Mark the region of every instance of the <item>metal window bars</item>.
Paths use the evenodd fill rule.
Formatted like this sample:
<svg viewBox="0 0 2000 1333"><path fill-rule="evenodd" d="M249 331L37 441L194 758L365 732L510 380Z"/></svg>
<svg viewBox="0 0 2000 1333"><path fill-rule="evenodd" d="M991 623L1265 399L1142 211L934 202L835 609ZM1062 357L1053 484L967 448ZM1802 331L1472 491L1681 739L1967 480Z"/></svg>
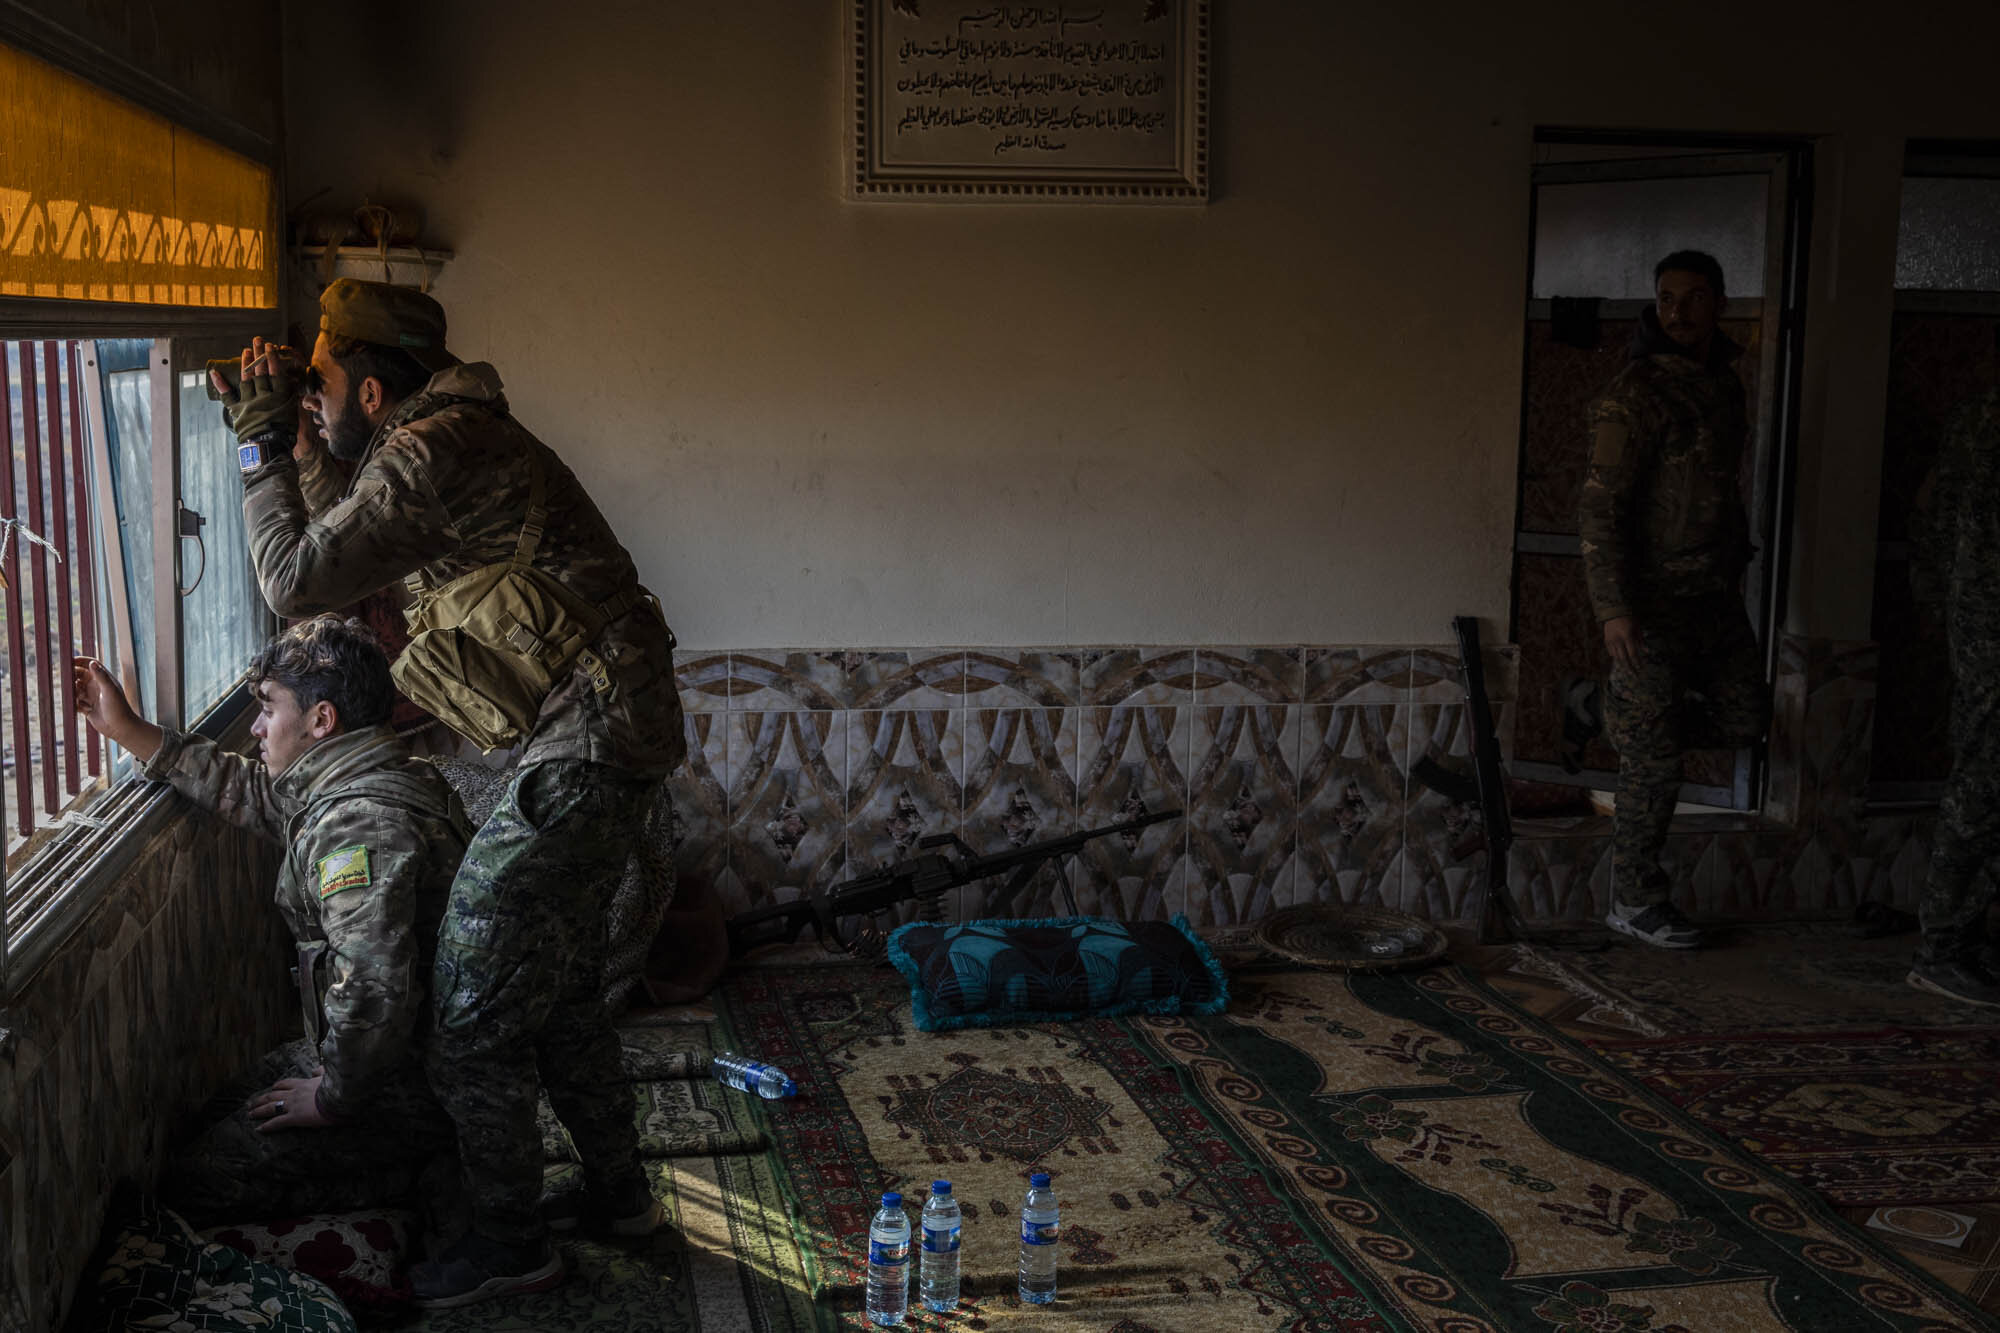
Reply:
<svg viewBox="0 0 2000 1333"><path fill-rule="evenodd" d="M0 343L0 445L10 462L0 486L0 575L5 581L4 600L8 710L4 767L8 799L2 812L9 861L58 823L80 794L96 789L110 769L110 750L77 717L70 659L100 654L100 589L95 534L101 525L117 523L110 496L97 496L84 388L85 346L75 341L41 340ZM23 904L15 903L7 915L19 921Z"/></svg>

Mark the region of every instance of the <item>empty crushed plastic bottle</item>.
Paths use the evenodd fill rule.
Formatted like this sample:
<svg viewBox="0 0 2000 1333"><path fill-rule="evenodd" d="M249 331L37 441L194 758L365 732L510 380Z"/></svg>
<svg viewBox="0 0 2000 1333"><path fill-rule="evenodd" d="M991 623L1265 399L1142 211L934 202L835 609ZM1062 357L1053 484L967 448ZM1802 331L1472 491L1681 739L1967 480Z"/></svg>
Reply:
<svg viewBox="0 0 2000 1333"><path fill-rule="evenodd" d="M881 1208L871 1221L866 1284L866 1314L870 1321L879 1326L895 1326L903 1323L908 1303L909 1258L911 1231L899 1192L889 1192L881 1195Z"/></svg>
<svg viewBox="0 0 2000 1333"><path fill-rule="evenodd" d="M789 1098L797 1094L796 1083L781 1070L729 1050L713 1056L711 1071L716 1079L738 1090L755 1092L765 1099Z"/></svg>
<svg viewBox="0 0 2000 1333"><path fill-rule="evenodd" d="M1034 1304L1050 1303L1055 1299L1057 1283L1057 1244L1059 1237L1058 1203L1046 1173L1033 1173L1021 1212L1021 1253L1018 1277L1018 1294L1021 1301Z"/></svg>
<svg viewBox="0 0 2000 1333"><path fill-rule="evenodd" d="M961 1209L953 1194L950 1180L935 1180L921 1214L922 1240L918 1291L926 1309L941 1313L956 1309L959 1300L960 1273Z"/></svg>

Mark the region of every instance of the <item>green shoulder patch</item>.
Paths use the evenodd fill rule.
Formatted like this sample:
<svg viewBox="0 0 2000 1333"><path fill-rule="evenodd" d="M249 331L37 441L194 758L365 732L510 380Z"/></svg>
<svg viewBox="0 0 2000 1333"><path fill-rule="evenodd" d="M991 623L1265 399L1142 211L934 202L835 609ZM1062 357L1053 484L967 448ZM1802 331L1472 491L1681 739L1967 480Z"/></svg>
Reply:
<svg viewBox="0 0 2000 1333"><path fill-rule="evenodd" d="M319 895L322 900L340 891L370 885L371 879L368 847L362 845L355 845L337 850L317 862L319 881Z"/></svg>

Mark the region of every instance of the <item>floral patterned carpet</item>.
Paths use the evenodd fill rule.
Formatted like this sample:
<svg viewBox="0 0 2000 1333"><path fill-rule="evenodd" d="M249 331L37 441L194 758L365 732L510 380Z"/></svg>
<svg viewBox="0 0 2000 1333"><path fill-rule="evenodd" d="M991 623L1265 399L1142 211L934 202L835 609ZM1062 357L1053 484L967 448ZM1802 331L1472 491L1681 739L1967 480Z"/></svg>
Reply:
<svg viewBox="0 0 2000 1333"><path fill-rule="evenodd" d="M1721 1034L1599 1045L1598 1053L1702 1122L1836 1203L1890 1205L2000 1202L2000 1032L1990 1029L1897 1029L1860 1033Z"/></svg>
<svg viewBox="0 0 2000 1333"><path fill-rule="evenodd" d="M1497 1331L1951 1329L1983 1326L1980 1313L1845 1222L1782 1173L1740 1153L1629 1078L1456 968L1383 978L1280 971L1238 974L1230 1013L1210 1019L1122 1019L938 1035L914 1032L901 982L882 970L830 967L738 973L723 989L723 1020L737 1043L787 1068L806 1095L770 1108L765 1123L814 1316L823 1327L860 1327L861 1255L876 1194L949 1176L965 1206L963 1326L1147 1331L1240 1329ZM1014 1211L1030 1170L1049 1170L1064 1208L1061 1296L1054 1307L1023 1309L1012 1296ZM799 1308L782 1280L739 1302L753 1328L787 1326Z"/></svg>

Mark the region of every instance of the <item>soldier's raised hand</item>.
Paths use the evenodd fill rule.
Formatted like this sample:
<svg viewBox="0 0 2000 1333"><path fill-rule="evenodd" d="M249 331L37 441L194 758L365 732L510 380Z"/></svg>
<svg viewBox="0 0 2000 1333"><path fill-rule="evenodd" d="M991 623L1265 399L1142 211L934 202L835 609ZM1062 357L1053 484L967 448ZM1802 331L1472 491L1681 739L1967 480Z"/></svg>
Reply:
<svg viewBox="0 0 2000 1333"><path fill-rule="evenodd" d="M276 436L289 442L296 432L300 398L305 377L305 362L295 350L258 337L239 354L240 382L233 385L214 367L209 368L212 396L223 402L225 418L240 442Z"/></svg>
<svg viewBox="0 0 2000 1333"><path fill-rule="evenodd" d="M95 658L75 657L72 664L77 711L93 731L110 739L143 761L151 758L163 740L162 730L138 715L121 687L105 666Z"/></svg>

